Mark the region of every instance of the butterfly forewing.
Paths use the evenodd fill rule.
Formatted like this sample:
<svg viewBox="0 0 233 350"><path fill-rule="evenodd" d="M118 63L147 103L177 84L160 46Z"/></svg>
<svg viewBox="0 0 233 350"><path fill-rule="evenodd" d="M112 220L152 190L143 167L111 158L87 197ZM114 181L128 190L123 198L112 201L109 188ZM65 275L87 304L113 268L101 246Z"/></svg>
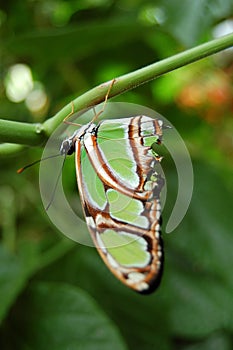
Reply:
<svg viewBox="0 0 233 350"><path fill-rule="evenodd" d="M87 224L95 244L102 258L113 274L129 287L140 293L149 293L156 288L161 278L163 257L162 244L160 233L161 212L160 199L160 194L163 184L163 177L156 173L154 168L161 158L156 157L151 149L151 145L156 142L160 143L162 135L162 122L145 116L134 117L100 122L97 126L90 124L82 134L77 133L75 137L76 145L76 165L78 186Z"/></svg>

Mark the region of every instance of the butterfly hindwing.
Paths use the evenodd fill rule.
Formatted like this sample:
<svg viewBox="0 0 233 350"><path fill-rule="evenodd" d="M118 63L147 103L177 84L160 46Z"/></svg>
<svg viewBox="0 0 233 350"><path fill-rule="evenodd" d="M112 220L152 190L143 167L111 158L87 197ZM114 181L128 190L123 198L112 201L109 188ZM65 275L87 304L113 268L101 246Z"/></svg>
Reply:
<svg viewBox="0 0 233 350"><path fill-rule="evenodd" d="M162 121L144 116L138 116L129 118L103 121L96 125L90 123L82 133L77 133L75 138L77 179L81 199L87 224L94 242L104 262L115 276L129 287L140 293L149 293L154 290L159 283L161 277L163 261L163 254L161 234L161 217L160 194L163 184L162 176L156 173L154 167L161 159L152 151L151 146L154 142L160 143L162 135Z"/></svg>

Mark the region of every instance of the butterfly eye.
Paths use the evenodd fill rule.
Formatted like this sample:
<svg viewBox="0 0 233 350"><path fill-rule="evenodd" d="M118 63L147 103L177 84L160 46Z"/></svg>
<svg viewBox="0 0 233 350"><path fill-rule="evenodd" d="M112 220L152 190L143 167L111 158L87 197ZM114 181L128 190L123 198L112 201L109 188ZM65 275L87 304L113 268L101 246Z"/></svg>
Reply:
<svg viewBox="0 0 233 350"><path fill-rule="evenodd" d="M72 155L75 151L75 148L73 142L71 145L70 144L66 154L68 155Z"/></svg>
<svg viewBox="0 0 233 350"><path fill-rule="evenodd" d="M67 139L63 141L60 148L60 154L63 155L69 155L73 154L75 150L74 147L73 140L71 139Z"/></svg>

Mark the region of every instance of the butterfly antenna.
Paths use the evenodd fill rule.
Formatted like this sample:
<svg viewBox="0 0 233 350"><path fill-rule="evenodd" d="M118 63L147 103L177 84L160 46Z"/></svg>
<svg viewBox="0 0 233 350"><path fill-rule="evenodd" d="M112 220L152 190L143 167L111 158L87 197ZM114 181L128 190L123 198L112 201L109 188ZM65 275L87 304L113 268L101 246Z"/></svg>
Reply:
<svg viewBox="0 0 233 350"><path fill-rule="evenodd" d="M60 156L61 156L60 152L59 154L52 155L35 161L34 162L27 165L17 170L18 175L19 174L21 173L26 169L36 164L48 159L54 158Z"/></svg>
<svg viewBox="0 0 233 350"><path fill-rule="evenodd" d="M59 173L54 187L51 198L48 204L45 209L47 211L51 205L54 199L57 187L62 174L66 158L66 154L65 153L64 159L62 165L62 166Z"/></svg>

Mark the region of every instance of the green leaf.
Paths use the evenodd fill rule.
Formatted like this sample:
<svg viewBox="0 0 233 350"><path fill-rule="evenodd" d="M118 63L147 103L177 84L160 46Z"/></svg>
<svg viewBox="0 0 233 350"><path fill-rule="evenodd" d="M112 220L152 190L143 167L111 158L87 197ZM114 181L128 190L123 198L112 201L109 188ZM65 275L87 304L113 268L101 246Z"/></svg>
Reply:
<svg viewBox="0 0 233 350"><path fill-rule="evenodd" d="M208 338L201 341L197 341L196 344L189 345L182 348L182 350L215 350L219 349L224 350L232 350L232 341L230 337L223 333L215 333L209 337Z"/></svg>
<svg viewBox="0 0 233 350"><path fill-rule="evenodd" d="M20 35L9 40L6 44L7 49L13 54L26 55L39 61L44 59L44 52L46 52L46 64L50 63L58 62L65 58L69 60L74 59L79 60L87 58L97 52L101 52L101 50L109 50L125 43L131 42L145 36L146 34L153 33L153 28L141 25L137 22L128 19L124 20L120 19L118 20L104 21L99 22L81 23L76 26L67 26L63 28L43 29L45 30L35 31Z"/></svg>
<svg viewBox="0 0 233 350"><path fill-rule="evenodd" d="M66 349L85 350L110 350L122 350L126 348L118 331L114 325L101 310L88 294L81 290L70 285L55 283L34 283L24 294L19 300L15 309L13 309L12 325L14 329L14 341L17 345L17 349L25 349L42 350L51 349L62 350Z"/></svg>
<svg viewBox="0 0 233 350"><path fill-rule="evenodd" d="M233 277L232 273L233 259L232 250L233 242L232 229L233 225L232 208L232 194L225 186L223 180L214 169L199 162L195 168L195 182L194 193L189 211L183 222L177 230L171 234L167 249L171 253L167 266L169 277L168 284L172 292L170 296L171 300L171 310L170 314L171 326L174 333L180 336L202 337L216 330L226 329L232 332L233 328L232 312L233 308Z"/></svg>
<svg viewBox="0 0 233 350"><path fill-rule="evenodd" d="M198 42L204 34L210 27L212 25L221 19L223 19L228 16L232 12L233 8L232 1L228 0L220 1L222 0L187 0L179 2L171 0L163 0L162 5L166 19L164 24L168 31L174 35L178 40L186 46L191 46Z"/></svg>
<svg viewBox="0 0 233 350"><path fill-rule="evenodd" d="M115 322L132 350L140 349L147 350L155 349L164 350L170 350L170 340L168 335L170 331L166 321L167 317L168 306L166 300L163 296L164 288L163 283L155 293L149 296L143 296L131 291L114 277L104 264L94 248L77 245L77 249L71 252L59 262L43 271L36 278L41 279L45 278L55 281L62 280L85 288L95 299L98 303Z"/></svg>
<svg viewBox="0 0 233 350"><path fill-rule="evenodd" d="M24 257L23 256L15 255L7 250L0 244L0 324L10 308L19 294L24 288L32 270L35 265L36 256L28 246L28 248Z"/></svg>

